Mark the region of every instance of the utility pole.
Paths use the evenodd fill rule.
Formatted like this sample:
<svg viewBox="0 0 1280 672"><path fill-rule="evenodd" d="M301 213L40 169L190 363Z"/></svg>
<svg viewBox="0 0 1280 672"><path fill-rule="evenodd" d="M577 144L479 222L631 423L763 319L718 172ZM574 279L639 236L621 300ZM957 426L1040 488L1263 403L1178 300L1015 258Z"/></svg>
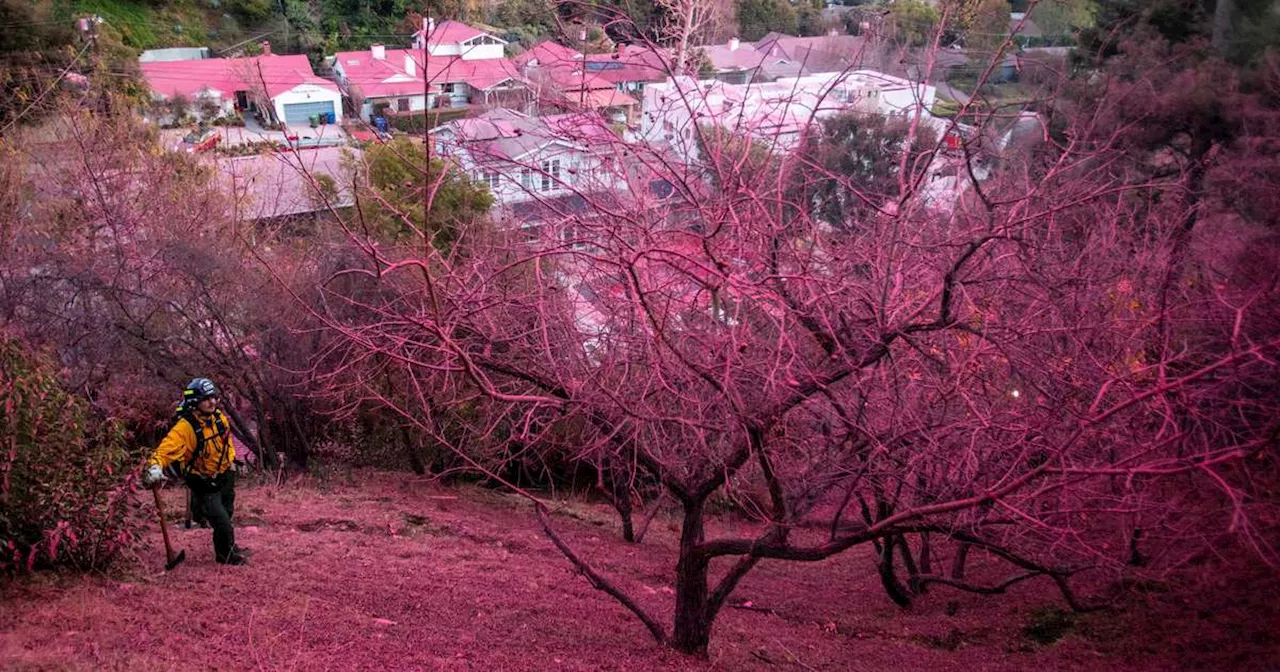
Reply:
<svg viewBox="0 0 1280 672"><path fill-rule="evenodd" d="M284 40L286 49L293 49L290 40L290 25L289 20L285 6L284 0L278 0L279 5L284 21Z"/></svg>

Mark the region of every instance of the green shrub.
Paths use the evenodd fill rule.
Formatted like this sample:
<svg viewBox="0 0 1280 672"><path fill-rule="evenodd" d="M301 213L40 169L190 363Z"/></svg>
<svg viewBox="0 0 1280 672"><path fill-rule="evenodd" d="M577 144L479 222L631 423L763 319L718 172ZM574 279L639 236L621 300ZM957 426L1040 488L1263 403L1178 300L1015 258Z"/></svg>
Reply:
<svg viewBox="0 0 1280 672"><path fill-rule="evenodd" d="M105 569L121 551L135 542L139 521L136 499L130 493L135 458L128 449L121 424L95 416L87 401L62 389L57 380L55 362L9 339L0 341L0 570L11 573L58 565L84 570Z"/></svg>
<svg viewBox="0 0 1280 672"><path fill-rule="evenodd" d="M468 108L451 108L453 109L430 110L425 113L389 115L388 120L390 127L401 132L419 134L427 128L433 128L453 120L462 118L468 115L470 111Z"/></svg>
<svg viewBox="0 0 1280 672"><path fill-rule="evenodd" d="M945 99L937 98L932 109L932 113L935 117L946 118L954 117L958 112L961 106L957 102Z"/></svg>

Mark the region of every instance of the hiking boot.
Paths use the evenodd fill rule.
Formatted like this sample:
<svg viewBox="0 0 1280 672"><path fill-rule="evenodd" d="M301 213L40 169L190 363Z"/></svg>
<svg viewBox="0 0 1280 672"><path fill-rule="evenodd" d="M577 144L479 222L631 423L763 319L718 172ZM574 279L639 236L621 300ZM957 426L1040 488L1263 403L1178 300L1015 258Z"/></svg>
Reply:
<svg viewBox="0 0 1280 672"><path fill-rule="evenodd" d="M250 557L253 553L252 549L247 548L238 546L234 546L232 551L233 555L241 555L245 557Z"/></svg>
<svg viewBox="0 0 1280 672"><path fill-rule="evenodd" d="M220 564L238 566L247 564L247 558L238 552L233 551L226 559L219 559L216 561Z"/></svg>

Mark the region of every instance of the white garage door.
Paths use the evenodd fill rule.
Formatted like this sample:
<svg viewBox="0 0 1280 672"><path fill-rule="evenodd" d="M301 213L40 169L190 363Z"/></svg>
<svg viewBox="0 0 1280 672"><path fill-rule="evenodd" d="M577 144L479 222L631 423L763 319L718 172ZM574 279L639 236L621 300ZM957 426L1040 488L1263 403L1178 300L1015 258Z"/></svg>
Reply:
<svg viewBox="0 0 1280 672"><path fill-rule="evenodd" d="M287 104L283 106L286 124L295 125L308 125L311 115L334 114L334 101L324 101L322 102L314 102Z"/></svg>

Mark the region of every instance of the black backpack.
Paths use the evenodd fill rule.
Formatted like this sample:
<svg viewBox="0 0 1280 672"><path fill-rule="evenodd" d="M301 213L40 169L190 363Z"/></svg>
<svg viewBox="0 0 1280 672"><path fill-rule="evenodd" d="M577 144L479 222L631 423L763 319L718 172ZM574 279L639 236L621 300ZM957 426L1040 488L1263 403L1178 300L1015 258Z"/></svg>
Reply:
<svg viewBox="0 0 1280 672"><path fill-rule="evenodd" d="M204 454L207 442L199 422L195 417L194 412L183 403L179 403L175 410L170 430L180 422L184 421L190 424L196 439L196 447L191 456L185 463L175 462L165 469L170 475L179 478L185 478L189 475L191 468ZM216 436L221 436L229 430L223 422L221 415L215 415L214 420L216 431Z"/></svg>

